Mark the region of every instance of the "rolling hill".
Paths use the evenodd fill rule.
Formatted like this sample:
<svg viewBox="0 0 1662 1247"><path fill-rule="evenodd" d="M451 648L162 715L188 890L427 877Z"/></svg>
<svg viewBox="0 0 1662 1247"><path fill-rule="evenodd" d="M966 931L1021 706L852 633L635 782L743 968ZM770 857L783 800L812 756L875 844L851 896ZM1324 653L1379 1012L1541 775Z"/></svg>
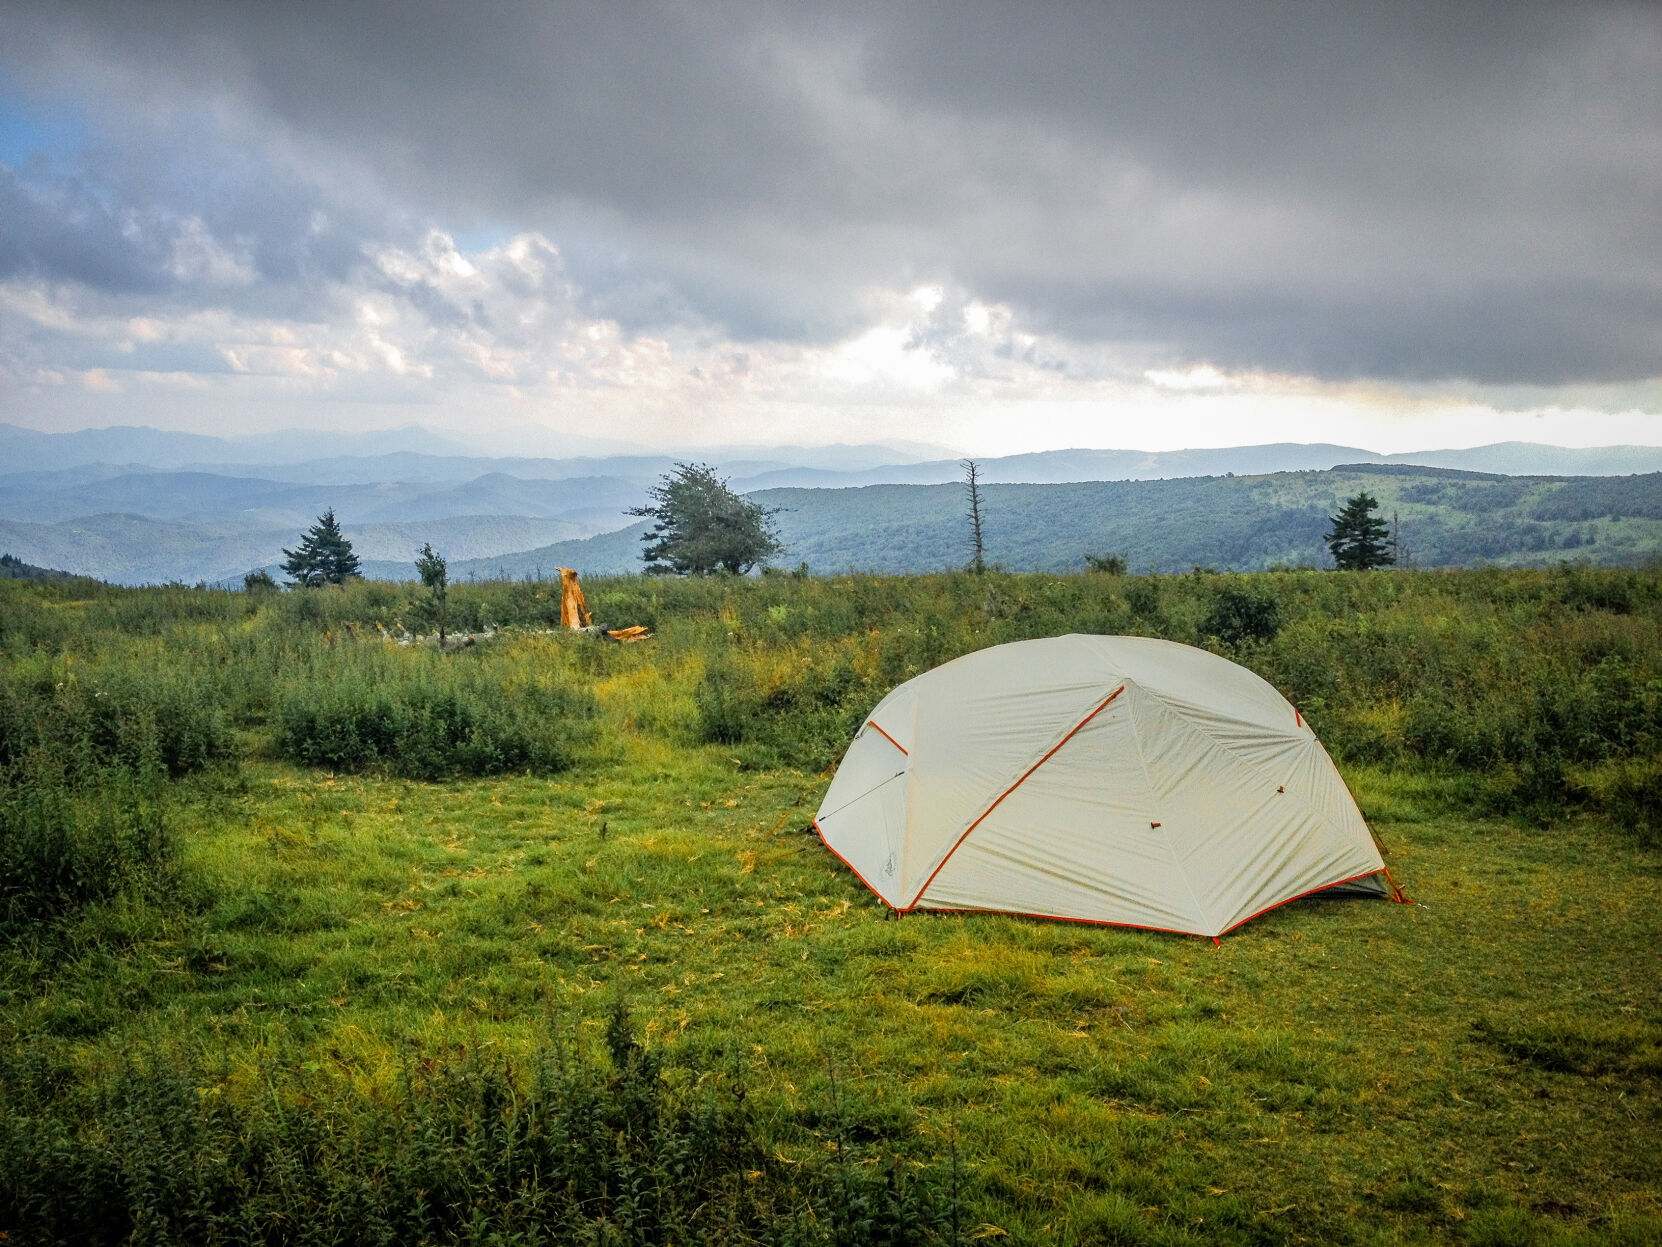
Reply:
<svg viewBox="0 0 1662 1247"><path fill-rule="evenodd" d="M676 457L658 453L491 459L414 429L371 435L218 439L130 428L47 435L0 424L0 451L11 471L0 475L0 536L22 560L127 583L157 580L236 582L251 567L272 566L324 508L334 508L373 574L403 577L414 546L431 540L463 575L530 575L558 564L612 572L638 569L639 529L628 514ZM1084 552L1127 552L1135 566L1325 564L1320 535L1340 494L1368 483L1401 518L1408 547L1423 565L1585 558L1595 562L1632 562L1657 551L1645 495L1656 492L1662 448L1608 447L1582 451L1506 442L1488 447L1385 456L1338 445L1283 444L1179 451L1060 450L979 460L988 487L989 557L1012 568L1080 566ZM790 563L808 562L813 569L925 570L965 562L959 523L962 469L955 458L896 461L893 447L735 448L717 461L733 488L778 507ZM203 460L194 466L82 461L95 454Z"/></svg>
<svg viewBox="0 0 1662 1247"><path fill-rule="evenodd" d="M74 574L54 569L36 566L22 561L7 553L0 555L0 579L54 582L79 579Z"/></svg>
<svg viewBox="0 0 1662 1247"><path fill-rule="evenodd" d="M1366 489L1380 499L1385 516L1397 515L1407 562L1414 566L1537 565L1569 559L1601 564L1634 563L1662 557L1662 474L1616 478L1514 477L1399 465L1366 464L1325 471L1136 482L1093 482L1053 485L989 485L984 492L988 559L1011 570L1078 571L1086 553L1125 553L1133 569L1184 570L1194 565L1252 571L1280 565L1331 565L1322 538L1329 516L1344 499ZM752 498L779 511L778 524L787 549L781 564L805 562L818 574L853 570L898 573L937 570L967 563L962 486L879 485L845 490L783 489L757 492ZM453 564L460 574L520 578L561 564L595 575L639 571L641 526L516 554Z"/></svg>
<svg viewBox="0 0 1662 1247"><path fill-rule="evenodd" d="M202 581L240 585L244 572L263 567L275 571L285 547L293 547L301 532L297 527L251 529L164 521L128 514L108 514L48 524L0 519L0 546L24 560L122 584ZM488 557L579 535L584 530L566 520L515 516L463 516L443 520L342 526L367 569L383 579L413 576L413 551L430 540L459 560Z"/></svg>

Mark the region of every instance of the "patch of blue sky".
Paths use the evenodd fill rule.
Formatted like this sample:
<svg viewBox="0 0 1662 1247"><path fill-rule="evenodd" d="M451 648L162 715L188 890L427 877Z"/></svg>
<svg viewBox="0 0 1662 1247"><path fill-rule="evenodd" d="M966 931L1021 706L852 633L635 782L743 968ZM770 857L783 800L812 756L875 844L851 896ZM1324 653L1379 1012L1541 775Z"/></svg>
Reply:
<svg viewBox="0 0 1662 1247"><path fill-rule="evenodd" d="M504 246L515 236L516 231L498 222L490 221L475 221L467 227L448 231L457 249L465 253L475 254Z"/></svg>
<svg viewBox="0 0 1662 1247"><path fill-rule="evenodd" d="M0 82L0 163L20 173L31 160L43 160L49 165L59 164L85 147L88 129L85 117L73 105L60 101L50 103L29 99L10 92Z"/></svg>

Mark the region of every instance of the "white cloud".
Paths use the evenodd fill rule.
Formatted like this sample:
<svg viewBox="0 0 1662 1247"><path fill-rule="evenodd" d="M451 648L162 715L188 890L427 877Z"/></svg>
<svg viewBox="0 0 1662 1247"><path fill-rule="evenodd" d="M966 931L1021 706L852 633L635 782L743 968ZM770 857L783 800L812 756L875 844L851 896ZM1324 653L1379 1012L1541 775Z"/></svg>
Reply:
<svg viewBox="0 0 1662 1247"><path fill-rule="evenodd" d="M245 250L234 251L213 236L200 217L191 217L182 222L173 240L167 271L175 281L212 287L249 286L256 280L257 274L251 258Z"/></svg>
<svg viewBox="0 0 1662 1247"><path fill-rule="evenodd" d="M1209 365L1196 365L1186 369L1149 369L1144 374L1147 380L1160 389L1180 391L1209 390L1220 389L1231 385L1232 377Z"/></svg>
<svg viewBox="0 0 1662 1247"><path fill-rule="evenodd" d="M1537 400L1512 407L1470 393L1406 391L1383 383L1343 385L1301 377L1150 360L1147 347L1075 340L1026 326L1016 309L945 280L867 292L868 319L828 345L739 340L693 320L647 332L594 313L554 242L533 230L472 250L435 228L404 245L378 245L344 277L321 286L306 317L238 311L230 296L246 266L233 249L200 232L187 231L195 288L228 292L224 298L179 307L76 285L13 279L0 284L0 376L39 411L65 410L66 376L82 395L119 396L129 381L177 396L179 419L221 420L227 407L259 413L269 426L315 424L326 410L347 426L374 427L411 418L442 427L532 422L569 433L595 433L673 446L737 442L871 440L899 435L991 453L1080 445L1161 449L1283 440L1340 442L1385 451L1523 438L1575 444L1662 441L1662 417L1642 403L1607 411Z"/></svg>

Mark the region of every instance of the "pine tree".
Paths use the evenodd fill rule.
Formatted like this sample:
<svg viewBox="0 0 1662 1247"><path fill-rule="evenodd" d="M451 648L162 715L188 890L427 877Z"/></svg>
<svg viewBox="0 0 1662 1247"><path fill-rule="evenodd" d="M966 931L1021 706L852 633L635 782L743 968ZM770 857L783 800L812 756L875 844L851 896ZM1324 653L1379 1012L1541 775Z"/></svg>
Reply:
<svg viewBox="0 0 1662 1247"><path fill-rule="evenodd" d="M291 584L302 587L314 587L326 584L340 584L349 579L361 579L360 563L349 542L343 535L331 507L305 535L294 550L284 549L283 571L291 577Z"/></svg>
<svg viewBox="0 0 1662 1247"><path fill-rule="evenodd" d="M1330 516L1331 529L1324 537L1339 570L1365 570L1394 564L1395 558L1390 548L1389 527L1384 520L1371 514L1380 506L1376 499L1365 491L1346 501L1338 514Z"/></svg>
<svg viewBox="0 0 1662 1247"><path fill-rule="evenodd" d="M443 556L433 550L429 541L418 551L415 563L420 579L429 592L431 605L437 619L439 643L442 650L446 637L446 617L448 578L446 561Z"/></svg>

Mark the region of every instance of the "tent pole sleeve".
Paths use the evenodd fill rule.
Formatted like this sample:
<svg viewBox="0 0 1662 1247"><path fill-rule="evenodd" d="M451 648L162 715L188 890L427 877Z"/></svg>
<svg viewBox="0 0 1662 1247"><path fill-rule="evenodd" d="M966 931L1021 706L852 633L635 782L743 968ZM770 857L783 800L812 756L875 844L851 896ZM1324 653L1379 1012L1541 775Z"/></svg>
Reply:
<svg viewBox="0 0 1662 1247"><path fill-rule="evenodd" d="M868 719L866 725L872 727L887 739L904 755L909 755L909 751L903 746L888 732L873 720Z"/></svg>

